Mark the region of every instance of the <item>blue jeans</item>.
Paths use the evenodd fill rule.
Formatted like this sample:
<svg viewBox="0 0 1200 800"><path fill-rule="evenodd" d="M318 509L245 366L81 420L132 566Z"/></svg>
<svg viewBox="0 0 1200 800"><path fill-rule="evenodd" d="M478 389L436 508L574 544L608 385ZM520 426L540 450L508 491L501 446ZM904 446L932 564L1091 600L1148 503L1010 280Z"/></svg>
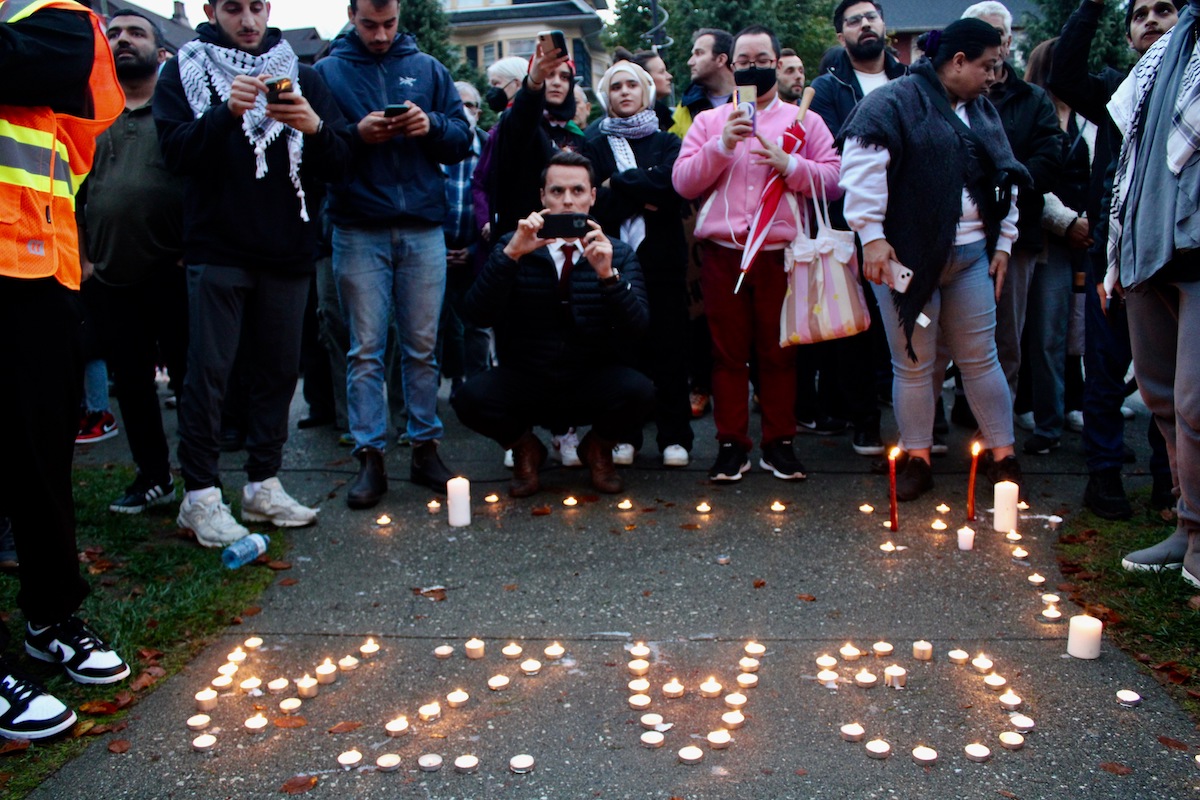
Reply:
<svg viewBox="0 0 1200 800"><path fill-rule="evenodd" d="M1011 394L997 355L995 286L988 272L989 262L983 241L954 248L936 289L924 308L924 313L931 321L927 327L915 326L911 342L918 361L913 362L907 354L905 336L888 286L873 284L892 356L893 373L893 404L904 448L911 450L927 449L931 446L936 393L934 382L940 339L961 371L967 396L989 449L1013 445Z"/></svg>
<svg viewBox="0 0 1200 800"><path fill-rule="evenodd" d="M1065 408L1065 365L1073 283L1074 261L1072 252L1061 242L1049 242L1046 261L1036 265L1030 287L1028 303L1027 328L1032 385L1033 410L1036 434L1052 439L1060 438L1063 429Z"/></svg>
<svg viewBox="0 0 1200 800"><path fill-rule="evenodd" d="M438 325L446 286L446 255L442 227L437 224L412 223L383 228L333 227L333 269L344 319L350 328L347 380L349 425L357 449L368 446L385 451L387 442L388 410L385 387L385 356L390 318L394 314L399 330L403 392L408 411L407 431L414 444L442 438L443 426L437 412L439 373L436 352Z"/></svg>

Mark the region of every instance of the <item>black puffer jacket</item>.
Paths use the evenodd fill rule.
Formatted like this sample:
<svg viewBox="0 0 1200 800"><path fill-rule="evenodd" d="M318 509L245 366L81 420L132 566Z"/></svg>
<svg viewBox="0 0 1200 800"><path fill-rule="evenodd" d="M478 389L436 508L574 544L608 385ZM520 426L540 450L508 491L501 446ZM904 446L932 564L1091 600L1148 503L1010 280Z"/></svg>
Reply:
<svg viewBox="0 0 1200 800"><path fill-rule="evenodd" d="M594 270L581 261L571 272L565 301L559 299L557 270L548 250L543 247L515 262L504 254L511 233L500 240L465 298L464 310L467 320L478 326L495 328L498 360L507 367L540 374L552 379L563 379L597 365L623 363L628 349L644 334L649 322L649 309L641 271L635 253L621 241L613 241L612 265L621 274L621 281L611 287L602 287Z"/></svg>
<svg viewBox="0 0 1200 800"><path fill-rule="evenodd" d="M811 85L815 93L809 109L819 115L836 138L847 118L864 95L849 56L844 49L836 54L834 62L829 71L813 80ZM884 73L890 81L908 74L908 67L889 53L885 53Z"/></svg>

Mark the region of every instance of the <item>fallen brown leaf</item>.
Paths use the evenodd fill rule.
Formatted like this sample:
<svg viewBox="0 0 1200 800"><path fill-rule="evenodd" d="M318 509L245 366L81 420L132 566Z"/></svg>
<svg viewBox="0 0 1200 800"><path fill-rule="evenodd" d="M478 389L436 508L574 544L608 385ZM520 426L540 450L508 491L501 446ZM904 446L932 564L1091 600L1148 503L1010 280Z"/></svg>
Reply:
<svg viewBox="0 0 1200 800"><path fill-rule="evenodd" d="M283 586L291 586L295 585L299 583L298 579L290 577L281 579L278 583L278 585Z"/></svg>
<svg viewBox="0 0 1200 800"><path fill-rule="evenodd" d="M1071 594L1079 592L1080 588L1076 585L1071 583L1062 583L1057 585L1058 591Z"/></svg>
<svg viewBox="0 0 1200 800"><path fill-rule="evenodd" d="M646 589L648 590L643 590L642 595L644 597L650 597L652 594L652 590Z"/></svg>
<svg viewBox="0 0 1200 800"><path fill-rule="evenodd" d="M1187 604L1192 610L1200 610L1200 595L1190 597Z"/></svg>
<svg viewBox="0 0 1200 800"><path fill-rule="evenodd" d="M813 602L817 599L814 595L808 594L798 594L797 597L798 600L806 602Z"/></svg>
<svg viewBox="0 0 1200 800"><path fill-rule="evenodd" d="M640 510L643 514L650 513L656 513L658 509L654 507L645 507Z"/></svg>
<svg viewBox="0 0 1200 800"><path fill-rule="evenodd" d="M147 671L143 671L130 681L129 688L135 692L143 691L151 686L156 682L157 678Z"/></svg>
<svg viewBox="0 0 1200 800"><path fill-rule="evenodd" d="M94 716L102 716L111 715L120 709L116 703L108 700L93 700L82 703L79 707L79 710L86 714Z"/></svg>
<svg viewBox="0 0 1200 800"><path fill-rule="evenodd" d="M299 728L307 726L307 721L303 716L295 715L285 716L274 719L273 723L275 727L286 729L290 729Z"/></svg>
<svg viewBox="0 0 1200 800"><path fill-rule="evenodd" d="M628 524L624 526L625 531L631 531L637 528L637 524Z"/></svg>
<svg viewBox="0 0 1200 800"><path fill-rule="evenodd" d="M109 742L108 749L111 753L118 754L123 754L128 752L132 746L130 740L120 739L116 739Z"/></svg>
<svg viewBox="0 0 1200 800"><path fill-rule="evenodd" d="M90 735L91 731L95 728L97 724L95 720L85 719L76 723L70 734L72 738L78 738L85 735Z"/></svg>
<svg viewBox="0 0 1200 800"><path fill-rule="evenodd" d="M701 530L701 525L697 523L682 523L679 527L684 530Z"/></svg>
<svg viewBox="0 0 1200 800"><path fill-rule="evenodd" d="M1001 796L1009 799L1010 800L1018 800L1018 796L1011 792L1004 790L997 790L997 793Z"/></svg>
<svg viewBox="0 0 1200 800"><path fill-rule="evenodd" d="M1122 776L1131 774L1133 769L1123 764L1115 762L1103 762L1098 766L1103 770L1115 775Z"/></svg>
<svg viewBox="0 0 1200 800"><path fill-rule="evenodd" d="M503 590L509 592L518 590L520 584L514 583L504 585Z"/></svg>
<svg viewBox="0 0 1200 800"><path fill-rule="evenodd" d="M95 725L91 729L87 731L87 735L98 735L106 733L114 733L122 731L128 727L128 722L123 721L116 723L108 723Z"/></svg>
<svg viewBox="0 0 1200 800"><path fill-rule="evenodd" d="M531 511L531 516L546 516L551 514L552 512L551 508L547 505L545 506L538 506L534 507Z"/></svg>
<svg viewBox="0 0 1200 800"><path fill-rule="evenodd" d="M134 697L131 691L119 691L114 698L114 701L118 708L125 708L133 702Z"/></svg>
<svg viewBox="0 0 1200 800"><path fill-rule="evenodd" d="M272 560L267 563L268 568L272 570L279 571L288 570L292 568L292 564L288 561L276 560Z"/></svg>
<svg viewBox="0 0 1200 800"><path fill-rule="evenodd" d="M1151 665L1151 669L1157 671L1172 670L1180 666L1177 661L1167 661Z"/></svg>
<svg viewBox="0 0 1200 800"><path fill-rule="evenodd" d="M430 587L412 587L412 591L415 595L425 597L434 601L444 601L446 598L446 590L444 586L434 586Z"/></svg>
<svg viewBox="0 0 1200 800"><path fill-rule="evenodd" d="M326 731L331 734L337 734L350 732L356 730L363 725L361 722L353 721L342 721Z"/></svg>
<svg viewBox="0 0 1200 800"><path fill-rule="evenodd" d="M318 784L318 776L313 775L307 776L297 775L285 781L279 792L292 795L306 793Z"/></svg>
<svg viewBox="0 0 1200 800"><path fill-rule="evenodd" d="M254 616L259 614L262 610L261 607L256 606L252 606L243 610L240 614L244 617Z"/></svg>
<svg viewBox="0 0 1200 800"><path fill-rule="evenodd" d="M21 739L5 739L0 744L0 755L4 755L22 752L28 749L30 745L30 741Z"/></svg>
<svg viewBox="0 0 1200 800"><path fill-rule="evenodd" d="M766 581L762 579L755 579L753 582L753 587L756 589L760 589L766 586Z"/></svg>
<svg viewBox="0 0 1200 800"><path fill-rule="evenodd" d="M1160 743L1169 748L1186 752L1190 751L1190 746L1186 743L1176 739L1163 735L1159 735L1157 738Z"/></svg>
<svg viewBox="0 0 1200 800"><path fill-rule="evenodd" d="M795 775L802 777L808 775L808 770L801 768L799 768L794 771Z"/></svg>
<svg viewBox="0 0 1200 800"><path fill-rule="evenodd" d="M138 658L147 662L153 662L158 660L164 656L163 652L159 650L151 648L143 648L138 651Z"/></svg>

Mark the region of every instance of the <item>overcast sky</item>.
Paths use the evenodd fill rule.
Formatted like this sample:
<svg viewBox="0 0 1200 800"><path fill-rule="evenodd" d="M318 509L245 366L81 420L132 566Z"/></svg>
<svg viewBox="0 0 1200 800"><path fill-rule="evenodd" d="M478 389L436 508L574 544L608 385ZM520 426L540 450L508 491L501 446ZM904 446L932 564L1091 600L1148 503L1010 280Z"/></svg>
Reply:
<svg viewBox="0 0 1200 800"><path fill-rule="evenodd" d="M270 25L281 29L315 27L325 39L331 39L347 21L347 3L340 0L278 0L271 3ZM172 0L135 0L137 4L153 12L169 17L173 14L174 4ZM189 18L193 25L206 21L202 0L186 0L185 5ZM100 8L100 0L93 0L94 7Z"/></svg>

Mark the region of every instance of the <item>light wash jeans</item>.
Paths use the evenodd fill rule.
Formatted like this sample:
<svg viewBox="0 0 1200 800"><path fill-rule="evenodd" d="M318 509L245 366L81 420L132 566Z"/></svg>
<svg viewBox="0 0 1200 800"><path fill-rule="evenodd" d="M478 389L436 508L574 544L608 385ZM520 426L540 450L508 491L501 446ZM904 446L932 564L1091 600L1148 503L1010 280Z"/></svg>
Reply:
<svg viewBox="0 0 1200 800"><path fill-rule="evenodd" d="M340 302L350 333L347 380L349 422L356 449L369 446L383 451L387 448L388 410L385 387L385 356L390 318L394 314L399 330L403 391L408 411L407 431L414 444L442 438L443 426L436 410L439 374L436 352L438 325L446 286L446 256L443 232L439 224L410 224L378 228L333 227L333 266Z"/></svg>
<svg viewBox="0 0 1200 800"><path fill-rule="evenodd" d="M989 449L1013 444L1012 401L1007 382L998 360L995 335L996 307L993 282L988 273L988 260L983 240L953 249L938 286L922 311L931 321L927 327L915 325L911 346L919 359L914 363L907 354L905 337L889 288L884 284L872 286L877 298L892 356L893 372L893 404L904 448L909 450L930 448L936 398L934 382L940 338L962 373L967 396Z"/></svg>

